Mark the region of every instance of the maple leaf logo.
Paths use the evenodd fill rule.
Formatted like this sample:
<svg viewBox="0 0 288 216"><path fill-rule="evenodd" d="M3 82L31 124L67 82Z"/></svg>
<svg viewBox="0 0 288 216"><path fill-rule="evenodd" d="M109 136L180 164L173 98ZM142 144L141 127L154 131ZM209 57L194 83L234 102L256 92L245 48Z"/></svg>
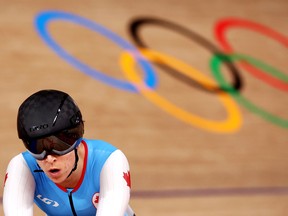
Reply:
<svg viewBox="0 0 288 216"><path fill-rule="evenodd" d="M123 172L123 177L125 180L127 184L127 186L129 186L131 188L130 172L131 171L127 171L127 173Z"/></svg>

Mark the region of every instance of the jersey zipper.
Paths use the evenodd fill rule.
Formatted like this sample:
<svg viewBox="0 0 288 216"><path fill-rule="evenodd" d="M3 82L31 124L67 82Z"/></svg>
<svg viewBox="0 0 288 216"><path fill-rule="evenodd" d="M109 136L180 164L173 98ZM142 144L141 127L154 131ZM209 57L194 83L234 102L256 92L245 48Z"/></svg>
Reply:
<svg viewBox="0 0 288 216"><path fill-rule="evenodd" d="M72 190L71 190L67 192L69 193L68 194L70 206L73 214L73 216L77 216L74 205L73 200L72 194Z"/></svg>

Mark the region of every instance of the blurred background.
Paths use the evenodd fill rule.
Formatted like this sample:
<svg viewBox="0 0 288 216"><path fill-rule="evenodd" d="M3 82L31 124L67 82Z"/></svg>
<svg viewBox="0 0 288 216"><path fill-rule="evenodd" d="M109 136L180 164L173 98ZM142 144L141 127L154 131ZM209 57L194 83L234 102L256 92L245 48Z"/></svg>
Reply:
<svg viewBox="0 0 288 216"><path fill-rule="evenodd" d="M0 141L2 149L0 153L0 178L4 180L6 168L11 158L26 149L17 137L16 118L19 105L31 94L41 89L57 89L68 92L77 102L85 119L85 137L105 140L121 149L126 155L130 163L132 182L131 205L138 216L159 215L196 216L248 216L288 216L288 146L288 99L287 95L288 89L288 2L284 0L213 0L209 1L187 0L159 0L155 1L109 0L102 1L90 0L44 0L8 1L0 0L0 70L1 84ZM0 215L4 215L2 203L3 185L0 189ZM39 209L35 208L35 215L44 215ZM138 57L141 50L146 57Z"/></svg>

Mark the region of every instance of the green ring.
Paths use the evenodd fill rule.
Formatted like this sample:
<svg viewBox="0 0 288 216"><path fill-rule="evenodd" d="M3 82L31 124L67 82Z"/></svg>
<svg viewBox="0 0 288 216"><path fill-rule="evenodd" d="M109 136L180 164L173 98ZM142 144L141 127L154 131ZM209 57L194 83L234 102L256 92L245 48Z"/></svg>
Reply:
<svg viewBox="0 0 288 216"><path fill-rule="evenodd" d="M268 112L258 107L249 101L244 97L225 80L221 73L220 68L220 64L224 61L231 61L242 60L246 61L279 78L286 80L287 78L286 76L276 69L255 59L254 58L239 54L219 55L215 54L210 61L210 67L212 71L214 77L218 83L223 89L227 89L228 93L237 100L237 102L252 112L273 123L284 128L288 128L288 120L283 119Z"/></svg>

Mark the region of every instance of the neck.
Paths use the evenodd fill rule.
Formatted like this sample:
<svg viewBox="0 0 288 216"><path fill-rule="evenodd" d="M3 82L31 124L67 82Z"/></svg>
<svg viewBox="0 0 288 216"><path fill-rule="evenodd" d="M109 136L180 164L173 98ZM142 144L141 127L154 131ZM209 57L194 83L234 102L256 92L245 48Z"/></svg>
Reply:
<svg viewBox="0 0 288 216"><path fill-rule="evenodd" d="M68 188L75 188L79 182L81 178L82 173L84 165L85 149L82 143L78 146L77 151L78 157L77 168L71 173L70 174L65 181L59 184L61 187ZM75 161L76 159L76 154L75 156Z"/></svg>

